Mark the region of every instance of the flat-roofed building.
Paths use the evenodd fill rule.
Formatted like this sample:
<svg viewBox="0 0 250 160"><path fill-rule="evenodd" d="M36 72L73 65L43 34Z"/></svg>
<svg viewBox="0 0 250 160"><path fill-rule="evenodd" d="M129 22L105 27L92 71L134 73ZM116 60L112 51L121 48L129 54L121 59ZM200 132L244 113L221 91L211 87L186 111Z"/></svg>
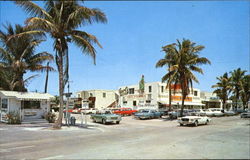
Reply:
<svg viewBox="0 0 250 160"><path fill-rule="evenodd" d="M158 82L149 82L144 84L144 91L142 94L139 89L139 84L133 85L123 86L119 87L119 91L120 95L119 104L122 107L130 107L134 109L146 108L159 109L157 110L164 109L168 109L169 105L169 89L165 87L168 85L166 83ZM193 92L190 92L190 93L185 100L185 108L200 108L205 105L201 103L200 92L201 94L200 89L194 88L193 87ZM182 96L181 94L180 85L176 85L175 88L175 95L174 92L174 86L171 86L172 92L172 102L171 104L173 108L180 108L182 102L181 100Z"/></svg>
<svg viewBox="0 0 250 160"><path fill-rule="evenodd" d="M76 93L77 98L81 98L82 100L82 108L92 108L100 110L103 109L110 107L114 107L117 106L118 98L119 98L117 92L118 91L110 90L86 90L77 92ZM88 105L83 105L86 104Z"/></svg>

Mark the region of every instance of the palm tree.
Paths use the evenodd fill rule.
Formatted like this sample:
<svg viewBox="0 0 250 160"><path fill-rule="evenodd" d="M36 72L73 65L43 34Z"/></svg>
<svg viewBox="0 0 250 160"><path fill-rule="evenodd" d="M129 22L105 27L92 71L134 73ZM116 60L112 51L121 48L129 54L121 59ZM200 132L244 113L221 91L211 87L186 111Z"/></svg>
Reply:
<svg viewBox="0 0 250 160"><path fill-rule="evenodd" d="M98 9L90 9L79 4L79 1L75 0L69 1L64 1L62 0L56 1L49 0L44 2L46 7L44 9L40 7L34 3L30 1L16 1L16 4L20 6L28 13L33 16L26 21L27 25L35 29L48 33L54 41L54 46L56 61L57 66L59 74L59 91L60 103L59 116L53 128L61 128L63 115L63 94L65 86L68 80L68 62L69 58L68 51L68 43L73 43L81 49L83 53L91 56L94 60L94 65L95 63L96 51L92 44L96 44L101 47L96 37L88 33L83 31L77 30L77 28L90 24L94 22L100 22L105 23L107 20L105 14Z"/></svg>
<svg viewBox="0 0 250 160"><path fill-rule="evenodd" d="M35 49L43 40L42 38L43 34L39 31L34 31L29 28L16 24L14 28L13 26L9 24L5 26L6 32L0 30L0 67L2 76L1 77L2 81L5 85L4 89L15 91L27 91L24 84L33 78L37 76L35 75L31 76L25 80L23 78L24 74L28 71L34 72L37 71L43 71L47 69L51 70L54 68L43 66L43 62L53 60L53 56L46 52L35 53Z"/></svg>
<svg viewBox="0 0 250 160"><path fill-rule="evenodd" d="M244 69L242 72L241 68L238 68L238 69L231 72L230 71L231 75L231 83L233 91L233 93L235 97L235 101L236 105L235 108L237 111L238 102L240 94L240 89L241 91L240 85L246 71Z"/></svg>
<svg viewBox="0 0 250 160"><path fill-rule="evenodd" d="M190 93L190 87L192 92L193 85L193 81L198 82L196 83L200 82L198 80L193 73L193 72L197 72L203 74L203 70L199 67L197 66L204 64L210 64L210 62L207 58L203 57L199 57L199 52L205 48L201 45L197 45L189 40L183 39L182 43L178 40L177 39L177 44L173 44L169 46L171 51L170 57L166 57L164 58L168 61L165 62L169 64L169 71L163 78L163 80L168 80L168 83L173 82L177 87L177 84L180 84L182 99L181 111L180 116L184 115L183 114L184 105L184 101L189 93Z"/></svg>
<svg viewBox="0 0 250 160"><path fill-rule="evenodd" d="M170 70L171 65L174 64L175 60L174 62L175 45L176 44L169 44L171 45L167 45L162 47L162 51L166 52L165 53L165 54L164 58L159 60L156 64L156 68L166 66L168 67L168 73L172 72ZM171 90L171 86L173 79L167 77L169 76L166 75L162 77L162 82L167 82L166 90L168 87L169 91L169 110L171 110L172 95ZM174 88L174 93L175 91L175 86Z"/></svg>
<svg viewBox="0 0 250 160"><path fill-rule="evenodd" d="M222 106L224 111L225 107L225 105L229 95L232 90L231 83L231 77L228 77L228 73L226 71L223 76L217 77L217 80L220 81L215 84L217 85L213 85L212 88L216 88L213 93L216 93L217 97L219 97L222 101L223 106Z"/></svg>
<svg viewBox="0 0 250 160"><path fill-rule="evenodd" d="M240 96L243 104L243 110L244 108L244 111L247 106L247 104L250 100L250 75L245 75L240 82L240 87L241 89L239 93Z"/></svg>

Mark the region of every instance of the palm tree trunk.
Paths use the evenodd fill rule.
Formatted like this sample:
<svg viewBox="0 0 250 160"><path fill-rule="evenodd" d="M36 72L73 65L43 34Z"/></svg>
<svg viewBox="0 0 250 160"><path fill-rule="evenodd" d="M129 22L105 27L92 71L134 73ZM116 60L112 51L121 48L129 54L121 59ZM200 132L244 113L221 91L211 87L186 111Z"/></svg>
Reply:
<svg viewBox="0 0 250 160"><path fill-rule="evenodd" d="M61 53L59 53L59 56L58 60L59 62L57 63L58 67L59 75L59 99L60 103L59 110L59 115L57 120L54 126L52 127L55 128L60 129L62 125L63 113L63 105L64 107L63 100L64 85L63 82L63 57Z"/></svg>
<svg viewBox="0 0 250 160"><path fill-rule="evenodd" d="M47 93L48 80L49 72L48 68L49 66L49 62L47 62L47 66L46 75L45 85L45 89L44 92Z"/></svg>
<svg viewBox="0 0 250 160"><path fill-rule="evenodd" d="M169 85L169 110L171 111L172 110L171 105L172 98L171 87L171 82Z"/></svg>

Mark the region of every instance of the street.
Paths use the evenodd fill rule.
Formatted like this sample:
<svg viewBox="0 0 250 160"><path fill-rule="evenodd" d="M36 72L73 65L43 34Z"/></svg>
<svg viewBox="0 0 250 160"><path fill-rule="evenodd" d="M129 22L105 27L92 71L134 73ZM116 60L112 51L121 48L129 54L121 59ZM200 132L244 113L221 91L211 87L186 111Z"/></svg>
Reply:
<svg viewBox="0 0 250 160"><path fill-rule="evenodd" d="M175 119L172 121L163 119L141 120L136 120L131 117L123 117L120 125L112 124L105 125L94 123L88 119L89 128L71 127L65 127L61 130L52 130L50 124L38 125L23 125L19 126L0 124L0 155L1 159L171 159L180 158L219 159L250 159L250 123L249 119L242 119L238 116L231 117L224 117L212 118L212 122L207 125L202 125L197 127L187 126L180 127ZM75 115L78 120L80 115Z"/></svg>

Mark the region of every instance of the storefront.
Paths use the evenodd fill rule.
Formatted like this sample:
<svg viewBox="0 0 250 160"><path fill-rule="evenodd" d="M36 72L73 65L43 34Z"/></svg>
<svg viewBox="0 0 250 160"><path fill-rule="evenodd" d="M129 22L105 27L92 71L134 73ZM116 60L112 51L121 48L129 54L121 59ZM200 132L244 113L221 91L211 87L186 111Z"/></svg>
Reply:
<svg viewBox="0 0 250 160"><path fill-rule="evenodd" d="M49 94L42 93L26 92L5 91L0 91L0 118L1 122L7 122L7 114L14 113L19 115L21 120L30 119L39 119L43 118L44 114L50 110L50 99L54 97L53 96Z"/></svg>

